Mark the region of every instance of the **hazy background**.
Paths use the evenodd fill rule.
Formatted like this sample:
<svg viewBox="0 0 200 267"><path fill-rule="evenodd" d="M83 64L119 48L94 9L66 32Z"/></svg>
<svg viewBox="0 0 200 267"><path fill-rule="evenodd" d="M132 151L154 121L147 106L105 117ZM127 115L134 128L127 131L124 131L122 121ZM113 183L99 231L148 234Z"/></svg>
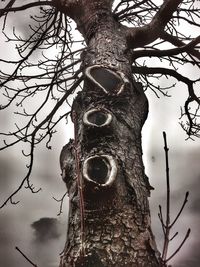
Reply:
<svg viewBox="0 0 200 267"><path fill-rule="evenodd" d="M185 141L186 136L179 124L180 106L184 104L187 90L181 82L171 93L173 97L157 99L151 92L147 92L150 104L149 116L143 130L143 145L145 169L152 185L155 189L150 197L153 230L155 234L159 249L161 249L163 241L161 226L157 216L159 203L165 207L166 190L165 181L165 162L163 144L162 131L167 131L170 161L170 174L172 193L172 220L181 206L186 191L190 191L189 201L181 217L175 226L174 233L179 230L179 236L172 242L169 254L174 251L183 238L188 228L192 229L191 235L184 246L171 263L176 267L199 267L200 257L199 253L200 241L200 209L199 205L200 195L200 141ZM34 168L31 179L36 187L42 187L42 191L37 194L32 194L24 188L13 200L20 200L19 204L15 206L8 204L4 209L0 210L0 267L26 267L30 264L14 249L16 245L40 267L58 267L59 255L64 246L67 226L68 199L64 204L64 213L58 217L59 205L52 197L60 198L65 193L65 186L60 177L59 156L62 147L73 134L73 125L66 126L64 121L58 128L52 143L52 150L47 150L42 147L36 150ZM16 187L26 173L25 161L21 153L21 145L0 153L0 199L1 203ZM6 113L0 112L0 131L9 130L15 119L10 110ZM13 22L24 35L28 32L24 24L27 15L21 15L18 20L14 16ZM1 44L2 49L0 55L8 54L13 59L14 53L7 44ZM193 70L184 68L184 72L188 75L192 74ZM160 83L165 82L160 79Z"/></svg>

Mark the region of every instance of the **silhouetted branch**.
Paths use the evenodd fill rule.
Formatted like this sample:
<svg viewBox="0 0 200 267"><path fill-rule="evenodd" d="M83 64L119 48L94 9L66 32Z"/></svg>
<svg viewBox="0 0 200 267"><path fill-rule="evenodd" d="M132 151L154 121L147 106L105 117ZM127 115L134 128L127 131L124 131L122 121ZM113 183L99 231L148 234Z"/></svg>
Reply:
<svg viewBox="0 0 200 267"><path fill-rule="evenodd" d="M1 9L0 10L0 17L10 12L14 12L21 11L34 7L41 6L55 6L55 4L51 1L37 1L39 2L34 2L26 4L21 6L15 7L9 7L13 5L13 4L8 6L8 4L5 8ZM15 1L16 0L12 1L10 1L14 3Z"/></svg>
<svg viewBox="0 0 200 267"><path fill-rule="evenodd" d="M189 229L188 229L186 234L183 240L175 252L167 259L166 259L165 263L166 261L166 263L170 260L177 254L184 244L185 242L188 238L190 234L191 230Z"/></svg>
<svg viewBox="0 0 200 267"><path fill-rule="evenodd" d="M63 203L65 198L68 194L68 192L65 192L61 198L62 199L56 199L54 196L53 198L56 202L60 202L59 212L58 212L57 216L60 216L63 212Z"/></svg>
<svg viewBox="0 0 200 267"><path fill-rule="evenodd" d="M113 12L117 18L121 21L124 18L122 17L126 17L130 15L130 13L128 13L128 12L140 7L147 2L148 2L147 0L143 0L143 1L129 5L129 1L120 1L120 2L116 7ZM124 4L126 4L126 7L121 10L117 12L118 8ZM141 8L142 13L143 12L143 8ZM131 14L132 16L132 13Z"/></svg>
<svg viewBox="0 0 200 267"><path fill-rule="evenodd" d="M154 41L158 38L160 37L160 33L164 30L164 28L172 17L173 13L176 11L179 4L183 2L183 0L165 0L159 9L153 17L150 23L145 25L141 27L133 27L131 28L125 27L126 31L129 48L134 48L144 46ZM140 42L135 43L134 39L135 40L140 38Z"/></svg>
<svg viewBox="0 0 200 267"><path fill-rule="evenodd" d="M134 62L137 58L144 57L168 57L180 54L186 52L186 53L190 53L191 50L195 48L196 45L200 43L200 36L199 36L195 38L187 44L185 44L177 48L170 49L164 50L151 50L153 49L139 50L133 51L132 61L133 60ZM196 50L195 49L195 54L198 59L200 59L200 53Z"/></svg>
<svg viewBox="0 0 200 267"><path fill-rule="evenodd" d="M1 18L4 14L5 10L11 8L15 2L17 0L10 0L8 4L2 9L0 9L0 16Z"/></svg>
<svg viewBox="0 0 200 267"><path fill-rule="evenodd" d="M166 230L165 232L165 226L163 218L162 208L160 204L159 206L159 211L158 216L160 220L163 232L164 236L165 234Z"/></svg>
<svg viewBox="0 0 200 267"><path fill-rule="evenodd" d="M78 80L76 80L69 90L68 90L49 113L44 120L41 121L30 134L26 134L18 139L18 140L10 144L4 144L6 145L2 148L0 150L4 149L17 143L18 142L26 140L26 142L29 137L32 139L29 141L30 145L30 153L26 155L28 156L26 157L30 157L29 164L27 167L28 171L26 175L19 186L18 187L3 203L0 207L1 208L2 208L10 201L11 204L13 204L13 196L15 196L21 189L25 183L27 183L27 187L26 188L30 189L32 193L36 193L40 191L42 189L34 190L33 184L30 184L30 180L29 180L31 172L32 172L33 165L34 153L35 145L41 142L49 133L49 131L51 132L53 128L47 128L47 133L43 136L40 135L39 139L35 137L37 136L36 135L40 129L41 129L47 122L49 126L51 120L56 113L58 109L59 109L70 94L76 89L83 79L82 75ZM52 126L54 127L57 123L57 122ZM49 140L46 142L49 143Z"/></svg>
<svg viewBox="0 0 200 267"><path fill-rule="evenodd" d="M170 239L169 241L172 241L178 234L178 232L176 232Z"/></svg>
<svg viewBox="0 0 200 267"><path fill-rule="evenodd" d="M188 98L185 102L184 110L186 111L181 113L181 120L184 115L187 117L188 121L189 122L185 124L182 120L181 125L184 130L185 130L189 137L190 139L193 135L195 137L199 137L200 128L199 117L200 97L195 94L194 87L195 83L199 82L200 80L200 79L195 80L193 81L177 72L176 70L172 69L163 68L155 67L139 66L141 67L133 66L132 65L132 70L134 74L142 74L146 75L153 74L160 74L163 76L171 76L182 82L186 84L188 89ZM191 103L196 103L197 107L197 108L194 114L190 108ZM157 90L161 90L157 85ZM153 90L155 89L156 91L156 85Z"/></svg>
<svg viewBox="0 0 200 267"><path fill-rule="evenodd" d="M169 34L169 33L163 31L160 37L164 40L169 42L175 46L179 47L183 47L187 45L177 37ZM194 49L189 47L186 52L189 54L193 55L195 57L200 60L200 52ZM197 38L198 44L199 42L199 35Z"/></svg>
<svg viewBox="0 0 200 267"><path fill-rule="evenodd" d="M37 267L39 266L37 265L30 260L18 247L15 247L16 250L29 262L32 266Z"/></svg>
<svg viewBox="0 0 200 267"><path fill-rule="evenodd" d="M169 148L167 147L167 143L166 134L167 133L163 132L164 144L165 155L166 173L166 183L167 193L166 210L166 222L164 226L165 228L165 233L163 249L161 259L165 262L167 255L169 243L170 225L170 187L169 170L169 165L168 154Z"/></svg>
<svg viewBox="0 0 200 267"><path fill-rule="evenodd" d="M180 216L188 200L189 192L186 192L184 201L181 207L181 208L173 222L172 222L170 226L172 229L173 226L176 222Z"/></svg>
<svg viewBox="0 0 200 267"><path fill-rule="evenodd" d="M14 124L15 128L8 132L0 132L2 142L0 150L6 149L19 143L25 143L25 147L28 151L23 149L22 154L29 159L27 173L18 187L2 204L1 209L9 202L16 205L20 201L13 201L13 197L24 187L34 193L42 189L35 189L33 184L29 180L33 165L35 147L45 139L47 148L51 149L50 143L55 132L55 128L61 120L67 118L70 108L68 104L68 111L63 114L59 114L60 108L64 102L69 102L68 98L80 85L84 76L78 77L81 73L80 62L81 64L80 53L85 49L80 47L74 49L74 42L71 32L72 28L66 15L53 8L39 8L40 13L30 17L34 23L29 26L30 30L30 35L24 38L18 35L13 28L13 37L8 36L4 26L2 31L7 41L16 44L18 59L14 61L2 58L0 60L2 67L0 71L1 101L0 112L16 105L17 109L14 114L24 118ZM12 11L16 13L20 9L49 4L57 5L55 1L38 1L17 7L13 5L16 1L10 1L6 6L6 8L2 9L0 15L3 11L7 14ZM39 59L35 61L34 54L37 51L41 55ZM48 106L49 104L54 106L50 112ZM32 104L32 101L37 101L37 106ZM19 81L20 86L16 86ZM51 49L55 50L52 54Z"/></svg>
<svg viewBox="0 0 200 267"><path fill-rule="evenodd" d="M164 75L168 75L173 77L177 79L177 80L182 82L188 85L188 86L200 80L197 80L193 81L186 77L182 75L176 71L172 69L170 69L159 67L150 67L142 66L140 67L132 66L132 71L133 73L146 74L156 74L156 73ZM190 87L189 90L192 90Z"/></svg>
<svg viewBox="0 0 200 267"><path fill-rule="evenodd" d="M34 153L34 144L35 134L33 134L31 140L30 148L30 152L28 156L30 157L29 164L27 167L28 169L28 171L26 175L23 179L21 183L17 188L3 203L0 207L0 209L4 207L10 201L11 204L18 204L19 202L20 201L15 202L13 201L13 197L21 190L25 183L27 183L27 184L26 188L31 190L32 193L38 193L41 189L40 187L36 192L31 184L30 186L30 182L29 179L32 169L33 165Z"/></svg>
<svg viewBox="0 0 200 267"><path fill-rule="evenodd" d="M180 210L175 218L171 224L170 221L170 194L171 194L170 190L170 186L169 165L169 157L168 153L169 149L167 145L167 137L165 132L163 132L164 146L165 155L166 175L166 186L167 190L166 209L166 222L164 222L163 217L162 211L162 207L159 205L159 213L158 215L161 222L161 224L163 231L164 237L164 241L161 259L161 266L166 267L166 263L176 255L183 245L189 236L190 232L190 228L188 230L185 237L179 246L172 255L168 258L167 257L168 252L169 244L178 234L178 232L176 232L170 239L170 233L172 228L177 221L181 214L186 204L189 193L187 192L185 196L185 198Z"/></svg>

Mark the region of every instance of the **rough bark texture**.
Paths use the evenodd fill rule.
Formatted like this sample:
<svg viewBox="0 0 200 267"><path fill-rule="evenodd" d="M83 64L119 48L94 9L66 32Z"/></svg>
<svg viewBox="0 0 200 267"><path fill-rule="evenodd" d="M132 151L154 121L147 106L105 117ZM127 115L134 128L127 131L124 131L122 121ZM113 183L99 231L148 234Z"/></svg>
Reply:
<svg viewBox="0 0 200 267"><path fill-rule="evenodd" d="M75 266L114 267L135 266L154 267L159 266L157 250L150 226L150 215L148 201L150 193L150 186L144 172L144 168L142 160L141 130L148 113L148 103L141 85L134 82L131 73L130 57L125 34L122 28L111 15L111 1L81 1L87 6L78 18L72 13L75 20L88 45L88 49L83 56L83 64L85 72L84 88L75 99L72 109L72 118L75 126L76 140L72 140L63 149L61 153L61 166L64 180L68 188L70 200L69 223L66 246L61 260L60 267ZM78 187L77 179L81 182ZM81 209L81 196L83 201Z"/></svg>

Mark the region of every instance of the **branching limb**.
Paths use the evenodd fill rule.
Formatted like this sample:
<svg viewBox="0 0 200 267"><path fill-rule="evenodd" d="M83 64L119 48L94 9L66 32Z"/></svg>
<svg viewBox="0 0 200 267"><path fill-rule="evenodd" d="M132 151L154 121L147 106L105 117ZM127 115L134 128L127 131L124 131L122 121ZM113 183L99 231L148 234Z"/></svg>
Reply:
<svg viewBox="0 0 200 267"><path fill-rule="evenodd" d="M120 19L122 15L128 16L126 15L128 15L127 12L128 12L137 8L138 8L147 2L147 0L142 0L141 2L135 3L131 5L132 4L128 3L132 1L120 1L119 3L113 11L113 12L118 19ZM127 6L121 10L117 12L118 8L123 6L124 3Z"/></svg>
<svg viewBox="0 0 200 267"><path fill-rule="evenodd" d="M191 231L192 230L188 229L186 234L183 240L179 246L175 251L170 257L166 259L165 263L166 263L172 259L180 250L185 243L189 236Z"/></svg>
<svg viewBox="0 0 200 267"><path fill-rule="evenodd" d="M159 38L161 33L163 32L164 28L172 17L173 13L176 11L179 4L183 2L183 0L167 0L163 2L163 3L159 9L159 10L155 15L150 23L142 27L135 27L129 28L124 26L126 30L127 39L129 47L130 48L142 47L154 41Z"/></svg>
<svg viewBox="0 0 200 267"><path fill-rule="evenodd" d="M17 189L1 204L1 209L9 202L16 205L19 202L13 200L14 196L24 187L28 189L34 194L42 189L36 190L30 180L30 176L33 168L34 154L37 145L44 141L48 149L51 149L51 143L52 137L56 131L55 127L59 124L62 119L66 119L70 112L70 107L67 103L67 109L64 114L60 114L61 107L70 100L68 98L79 86L83 79L81 75L82 70L80 67L81 60L80 55L84 48L73 49L75 42L71 33L72 29L69 23L69 18L64 14L52 8L41 8L39 13L31 18L34 22L30 28L30 36L25 38L20 36L13 29L13 39L4 34L8 42L16 43L16 48L18 53L19 59L14 61L4 59L0 59L2 67L0 74L1 86L0 97L1 101L0 110L2 112L8 107L14 109L14 114L20 116L20 119L14 123L16 128L6 133L0 131L0 136L6 139L1 142L0 150L6 149L19 143L24 143L26 150L22 150L23 155L28 158L29 162L27 166L28 170ZM10 1L10 5L6 6L12 10L14 2ZM42 3L50 1L36 1L35 6ZM49 112L49 104L52 108ZM33 57L35 51L37 56ZM15 106L17 106L17 111L15 111ZM3 32L7 29L3 28ZM37 102L37 106L33 104Z"/></svg>
<svg viewBox="0 0 200 267"><path fill-rule="evenodd" d="M159 213L158 215L162 226L164 237L164 241L161 259L161 266L166 267L167 267L167 262L173 258L178 252L184 244L187 239L188 238L190 233L190 229L189 228L182 242L171 256L167 258L168 250L170 242L178 235L177 231L170 239L170 235L172 228L177 221L181 214L184 208L187 201L188 196L188 192L186 193L184 201L180 210L172 223L170 223L170 193L171 195L170 186L169 163L169 159L168 154L169 149L167 145L167 139L166 134L167 133L163 132L164 144L165 157L166 171L166 186L167 190L166 211L166 222L164 222L163 218L162 209L162 208L159 204Z"/></svg>
<svg viewBox="0 0 200 267"><path fill-rule="evenodd" d="M13 201L13 197L21 190L25 183L27 184L26 188L30 189L32 193L38 193L41 189L41 188L35 191L33 186L30 182L29 178L33 167L34 151L34 146L35 146L34 142L35 136L34 134L31 139L30 152L28 156L30 157L29 165L26 167L28 167L28 171L26 175L23 179L21 183L17 188L3 203L0 207L0 209L4 207L9 201L12 204L18 204L19 202L20 201L15 202Z"/></svg>
<svg viewBox="0 0 200 267"><path fill-rule="evenodd" d="M186 77L180 74L176 71L172 69L163 68L159 67L145 67L147 66L142 67L138 67L132 66L132 71L133 73L144 74L153 74L158 73L164 75L168 75L173 77L177 79L177 80L187 84L188 86L196 82L197 81L192 81Z"/></svg>
<svg viewBox="0 0 200 267"><path fill-rule="evenodd" d="M26 188L30 189L32 193L36 193L40 191L42 189L35 190L29 179L32 171L33 165L34 153L35 145L39 143L49 134L51 139L52 134L52 130L55 126L60 119L52 126L53 128L49 128L49 126L45 127L44 126L47 125L45 124L50 125L53 117L64 102L71 93L76 89L83 79L83 76L77 79L71 87L56 104L49 114L47 115L45 119L40 122L31 133L27 134L27 132L25 135L18 139L18 142L23 141L26 139L31 138L30 142L29 140L30 146L30 153L25 155L30 158L28 167L28 171L26 175L19 186L18 187L3 203L0 207L1 208L2 208L9 202L12 204L17 204L13 202L13 197L21 190L25 183L27 184ZM45 129L47 129L47 133L43 136L39 135L39 137L36 136L40 130L41 129L43 129L43 126L45 131ZM10 145L6 144L4 148L8 147ZM16 143L15 141L12 145ZM49 143L49 140L46 142Z"/></svg>
<svg viewBox="0 0 200 267"><path fill-rule="evenodd" d="M185 51L181 51L184 52L185 52L195 57L199 60L200 60L200 53L197 49L196 51L195 48L196 45L200 43L200 36L197 37L191 42L187 45L177 37L172 35L168 33L163 31L160 35L160 38L164 39L163 40L168 42L172 44L177 47L178 47L182 50L185 46ZM194 45L195 43L195 46Z"/></svg>
<svg viewBox="0 0 200 267"><path fill-rule="evenodd" d="M184 200L179 212L178 211L177 215L174 220L171 224L170 227L172 228L175 223L177 222L178 218L180 218L180 216L188 200L189 192L186 192Z"/></svg>
<svg viewBox="0 0 200 267"><path fill-rule="evenodd" d="M167 193L166 210L166 222L164 226L165 230L165 235L163 249L161 259L165 262L167 255L169 243L170 225L170 187L169 170L169 163L168 154L169 148L167 147L167 143L166 134L167 133L163 132L164 144L165 155L166 173L166 183Z"/></svg>
<svg viewBox="0 0 200 267"><path fill-rule="evenodd" d="M8 76L10 77L6 77L4 81L0 83L0 86L3 86L10 81L16 79L16 76L22 65L22 64L26 64L26 62L33 53L43 42L46 36L48 36L49 30L55 25L57 17L57 13L54 14L52 11L52 13L50 12L47 17L47 20L51 22L47 27L46 22L46 21L44 22L41 28L42 28L45 24L46 28L41 34L37 40L33 45L29 46L30 50L28 52L25 56L22 55L21 50L22 49L18 49L18 52L22 59L20 60L19 61L16 68L14 69L13 73ZM38 28L37 31L38 34L40 29L40 28ZM28 43L27 40L26 43ZM5 77L0 77L3 78Z"/></svg>
<svg viewBox="0 0 200 267"><path fill-rule="evenodd" d="M12 7L16 0L10 0L8 4L2 9L0 9L0 17L1 17L7 12L4 10L7 10L11 8L12 8Z"/></svg>
<svg viewBox="0 0 200 267"><path fill-rule="evenodd" d="M184 53L184 52L193 54L196 57L200 60L200 53L196 50L194 50L196 45L197 46L200 42L200 36L197 37L192 40L192 41L187 44L182 43L181 41L177 43L180 44L183 44L182 45L176 48L164 50L155 50L151 49L139 50L133 51L132 61L133 60L134 62L137 58L144 57L169 57L180 54L180 53ZM177 38L176 39L177 41Z"/></svg>
<svg viewBox="0 0 200 267"><path fill-rule="evenodd" d="M13 7L13 5L15 1L16 0L12 0L5 8L1 9L0 10L0 17L9 13L12 12L22 11L27 9L39 6L39 7L42 6L52 6L52 7L56 5L51 1L41 1L29 3L21 6Z"/></svg>
<svg viewBox="0 0 200 267"><path fill-rule="evenodd" d="M60 199L56 199L54 196L53 198L55 201L60 203L59 211L57 215L58 216L60 216L63 212L63 203L65 198L68 194L68 192L65 192L61 198Z"/></svg>
<svg viewBox="0 0 200 267"><path fill-rule="evenodd" d="M182 120L181 125L182 127L186 132L189 138L193 136L195 137L199 137L200 135L200 124L198 118L199 120L200 97L196 95L195 91L194 90L194 84L200 81L200 79L193 81L174 70L165 68L149 67L143 66L139 67L133 66L132 69L133 73L144 74L144 75L153 74L160 74L164 76L171 76L182 82L186 84L188 89L188 99L186 100L184 108L185 112L182 112L181 116L181 120L185 115L189 121L185 124ZM196 104L196 111L192 112L191 108L191 104Z"/></svg>

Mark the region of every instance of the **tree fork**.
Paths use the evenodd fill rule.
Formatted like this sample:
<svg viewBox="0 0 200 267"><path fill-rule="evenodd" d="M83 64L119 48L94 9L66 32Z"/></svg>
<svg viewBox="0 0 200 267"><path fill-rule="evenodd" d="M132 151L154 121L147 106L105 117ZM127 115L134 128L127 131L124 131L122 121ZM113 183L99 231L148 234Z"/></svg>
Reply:
<svg viewBox="0 0 200 267"><path fill-rule="evenodd" d="M158 254L150 225L150 214L148 200L150 193L150 186L144 172L144 168L142 160L141 130L148 113L148 103L141 84L134 82L131 72L131 56L128 49L126 37L119 23L112 17L107 4L101 13L101 7L97 10L97 0L95 4L89 3L83 16L75 20L78 26L84 21L86 13L91 15L90 21L83 24L80 29L88 44L87 50L83 56L83 63L85 76L83 90L79 92L72 106L72 113L76 113L77 141L76 147L81 147L78 164L73 146L73 141L64 147L61 153L61 166L64 180L69 191L70 203L68 235L63 255L61 259L60 267L76 266L115 267L138 267L142 266L155 267L159 266ZM77 175L80 175L82 186L84 213L84 241L82 237L82 214L80 205L77 180ZM77 174L76 163L80 172Z"/></svg>

